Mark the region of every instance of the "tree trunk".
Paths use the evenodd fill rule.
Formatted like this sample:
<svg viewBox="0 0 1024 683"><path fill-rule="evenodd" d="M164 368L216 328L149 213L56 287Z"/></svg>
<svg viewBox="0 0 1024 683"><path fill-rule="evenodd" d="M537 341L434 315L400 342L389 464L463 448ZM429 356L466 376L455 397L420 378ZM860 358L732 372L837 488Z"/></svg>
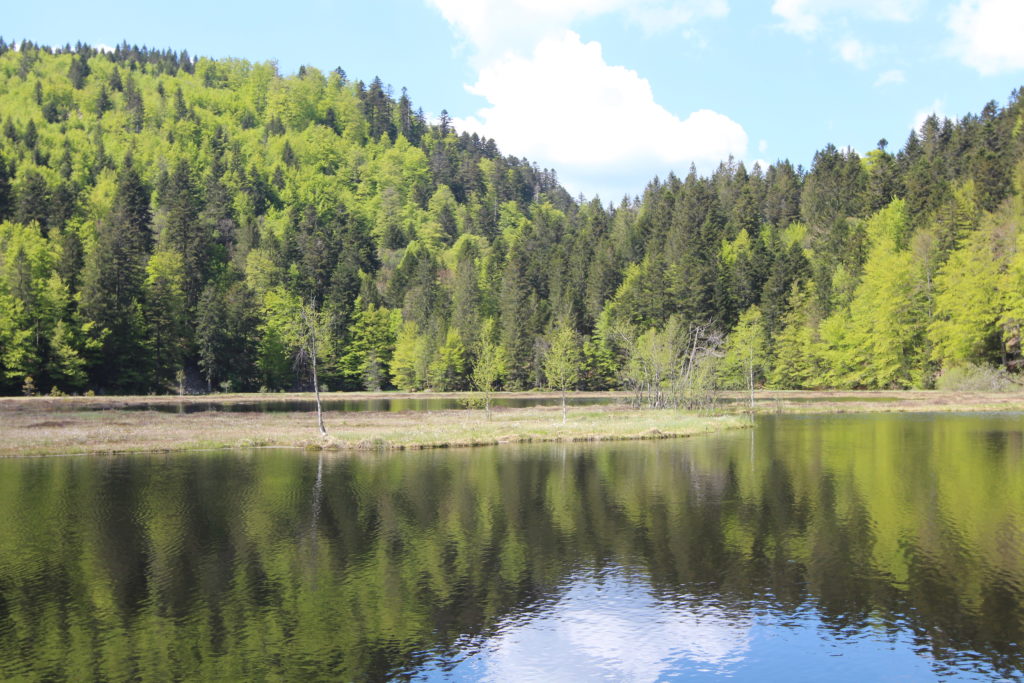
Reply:
<svg viewBox="0 0 1024 683"><path fill-rule="evenodd" d="M314 353L313 362L313 377L317 410L318 426L321 436L327 436L327 432L323 418L321 402L317 376L315 355Z"/></svg>
<svg viewBox="0 0 1024 683"><path fill-rule="evenodd" d="M567 419L566 396L566 392L564 386L561 393L562 405L563 420L562 424L566 424Z"/></svg>
<svg viewBox="0 0 1024 683"><path fill-rule="evenodd" d="M754 386L753 363L753 348L751 345L750 352L750 356L748 368L748 380L750 396L750 410L751 416L753 416L755 404L754 399Z"/></svg>
<svg viewBox="0 0 1024 683"><path fill-rule="evenodd" d="M317 371L317 351L316 328L316 321L307 316L307 321L311 343L310 354L317 412L318 426L319 432L322 437L327 436L327 432L323 418Z"/></svg>

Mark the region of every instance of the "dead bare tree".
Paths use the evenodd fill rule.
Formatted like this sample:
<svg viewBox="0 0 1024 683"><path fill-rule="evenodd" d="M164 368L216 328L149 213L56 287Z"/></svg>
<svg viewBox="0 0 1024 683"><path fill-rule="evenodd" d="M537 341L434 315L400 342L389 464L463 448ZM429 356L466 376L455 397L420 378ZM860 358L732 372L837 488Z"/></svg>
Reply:
<svg viewBox="0 0 1024 683"><path fill-rule="evenodd" d="M716 367L718 360L723 357L724 336L710 323L698 323L689 325L686 336L686 352L680 359L677 373L673 384L674 404L690 410L710 411L714 409L718 396L718 388L716 378Z"/></svg>
<svg viewBox="0 0 1024 683"><path fill-rule="evenodd" d="M301 305L301 326L300 333L299 362L309 362L315 394L318 428L321 436L325 438L328 434L324 423L317 369L319 350L319 343L323 343L323 335L320 330L323 326L322 312L315 309L314 302L310 300L310 303Z"/></svg>
<svg viewBox="0 0 1024 683"><path fill-rule="evenodd" d="M672 316L660 330L652 328L640 334L631 325L623 324L611 328L611 335L624 358L621 374L622 383L632 394L632 405L638 408L644 406L654 408L677 407L693 410L711 410L717 399L715 364L722 355L723 336L709 323L692 324L685 328L679 318Z"/></svg>

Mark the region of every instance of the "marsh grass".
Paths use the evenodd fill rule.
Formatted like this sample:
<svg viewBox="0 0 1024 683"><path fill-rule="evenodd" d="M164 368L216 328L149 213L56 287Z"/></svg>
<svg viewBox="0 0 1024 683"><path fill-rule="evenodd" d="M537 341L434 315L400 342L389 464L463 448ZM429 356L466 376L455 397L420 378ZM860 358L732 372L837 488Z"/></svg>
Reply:
<svg viewBox="0 0 1024 683"><path fill-rule="evenodd" d="M1024 392L991 392L912 390L895 391L775 391L757 392L756 412L760 414L865 413L889 412L893 413L916 412L977 412L1024 411ZM729 409L742 409L737 404Z"/></svg>
<svg viewBox="0 0 1024 683"><path fill-rule="evenodd" d="M700 416L673 410L633 410L620 406L591 406L570 409L567 423L563 424L559 406L492 410L492 418L487 420L483 410L414 411L394 413L374 412L325 412L325 420L330 436L318 437L315 413L250 413L202 412L187 414L144 411L17 411L4 413L0 456L169 451L247 447L287 447L355 451L417 449L547 441L567 442L681 437L749 426L742 416Z"/></svg>
<svg viewBox="0 0 1024 683"><path fill-rule="evenodd" d="M209 412L179 413L116 409L136 402L181 402L177 397L61 398L0 398L0 456L165 451L230 448L289 447L351 451L415 449L545 441L587 441L670 438L750 426L746 400L719 404L729 415L710 417L674 410L632 410L623 405L572 406L563 426L559 406L492 409L492 420L480 409L432 411L378 412L327 411L324 416L330 437L318 437L315 412ZM1024 393L907 391L764 391L756 394L757 413L947 412L966 411L1024 411ZM394 397L446 397L463 399L472 407L473 394L348 394L345 398ZM193 400L230 402L261 400L258 394L197 397ZM545 394L528 393L502 396L540 397ZM292 394L284 398L309 398L308 394ZM618 396L614 394L573 394L577 396Z"/></svg>

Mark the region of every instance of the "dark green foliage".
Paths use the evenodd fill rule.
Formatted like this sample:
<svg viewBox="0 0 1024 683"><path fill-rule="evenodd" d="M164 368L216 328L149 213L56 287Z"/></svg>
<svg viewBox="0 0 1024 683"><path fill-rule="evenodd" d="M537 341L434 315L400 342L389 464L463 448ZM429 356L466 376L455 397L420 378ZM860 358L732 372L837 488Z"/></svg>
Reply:
<svg viewBox="0 0 1024 683"><path fill-rule="evenodd" d="M68 77L73 87L78 91L83 88L87 79L91 72L88 62L84 56L80 55L72 58L71 66L69 68Z"/></svg>
<svg viewBox="0 0 1024 683"><path fill-rule="evenodd" d="M505 384L508 389L529 389L533 362L534 330L532 325L536 306L536 294L530 295L524 267L525 258L517 251L509 259L503 276L499 301L500 311L501 344L505 350L507 359Z"/></svg>
<svg viewBox="0 0 1024 683"><path fill-rule="evenodd" d="M60 239L60 259L57 264L57 272L69 287L72 294L78 290L84 262L84 250L81 239L76 231L68 229L64 232Z"/></svg>
<svg viewBox="0 0 1024 683"><path fill-rule="evenodd" d="M391 111L393 104L390 93L386 92L380 77L375 77L369 88L362 94L363 108L364 114L369 125L369 132L371 139L378 140L382 135L386 135L393 141L396 134L396 128L392 120Z"/></svg>
<svg viewBox="0 0 1024 683"><path fill-rule="evenodd" d="M38 135L36 123L33 119L30 119L26 125L24 134L22 136L22 141L26 149L31 150L35 150L38 139Z"/></svg>
<svg viewBox="0 0 1024 683"><path fill-rule="evenodd" d="M240 391L256 389L257 372L255 364L258 317L257 305L251 292L242 282L235 282L227 286L211 283L205 287L197 305L195 334L199 366L209 391L217 387ZM228 382L230 387L219 387L221 382Z"/></svg>
<svg viewBox="0 0 1024 683"><path fill-rule="evenodd" d="M48 206L51 194L47 182L37 170L29 168L23 174L19 184L13 218L18 223L27 224L34 221L45 227L48 226Z"/></svg>
<svg viewBox="0 0 1024 683"><path fill-rule="evenodd" d="M165 235L170 247L180 253L183 259L185 275L185 292L189 309L195 308L207 274L212 266L209 247L213 236L199 220L201 208L201 198L187 161L178 160L160 197L159 208L164 214L166 222Z"/></svg>
<svg viewBox="0 0 1024 683"><path fill-rule="evenodd" d="M144 106L141 92L136 85L133 75L129 73L124 85L124 107L129 115L129 129L131 132L138 133L142 131L144 119Z"/></svg>
<svg viewBox="0 0 1024 683"><path fill-rule="evenodd" d="M4 158L0 155L0 222L9 217L14 210L13 193L11 181L13 175L8 164Z"/></svg>
<svg viewBox="0 0 1024 683"><path fill-rule="evenodd" d="M123 92L123 84L120 73L120 69L115 66L111 73L109 80L109 85L112 90L118 92Z"/></svg>
<svg viewBox="0 0 1024 683"><path fill-rule="evenodd" d="M145 262L150 242L150 219L148 194L129 156L118 175L117 190L109 217L97 226L96 245L86 258L82 288L82 313L107 334L95 374L99 388L117 391L143 391L150 387L147 367L151 358L146 347L145 323L142 309Z"/></svg>

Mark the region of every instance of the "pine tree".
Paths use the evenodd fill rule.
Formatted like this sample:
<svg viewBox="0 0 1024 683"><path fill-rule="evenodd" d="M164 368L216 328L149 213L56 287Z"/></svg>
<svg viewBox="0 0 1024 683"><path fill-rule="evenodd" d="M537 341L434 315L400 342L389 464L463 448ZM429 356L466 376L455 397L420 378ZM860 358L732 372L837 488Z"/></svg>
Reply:
<svg viewBox="0 0 1024 683"><path fill-rule="evenodd" d="M95 103L95 107L97 111L98 116L102 117L106 112L112 110L114 106L113 102L110 96L106 85L102 85L99 90Z"/></svg>
<svg viewBox="0 0 1024 683"><path fill-rule="evenodd" d="M77 90L81 90L85 85L86 80L90 73L90 68L84 56L76 56L72 58L68 73L68 77L73 87Z"/></svg>
<svg viewBox="0 0 1024 683"><path fill-rule="evenodd" d="M92 375L100 386L120 391L141 391L148 387L148 362L150 358L145 342L147 336L142 308L144 274L150 236L149 197L129 155L118 175L117 190L109 217L97 226L96 244L86 260L82 289L82 313L104 331L105 339L97 368Z"/></svg>
<svg viewBox="0 0 1024 683"><path fill-rule="evenodd" d="M49 226L48 215L49 202L51 197L50 188L41 174L33 168L27 168L23 173L18 185L14 213L14 221L27 225L32 222L37 222L41 227L45 237Z"/></svg>
<svg viewBox="0 0 1024 683"><path fill-rule="evenodd" d="M206 280L209 267L209 249L210 235L204 229L199 217L202 205L189 165L185 160L178 160L160 197L160 207L166 216L166 235L169 246L181 254L185 276L184 289L189 310L194 310Z"/></svg>
<svg viewBox="0 0 1024 683"><path fill-rule="evenodd" d="M532 309L523 267L523 257L516 251L510 257L503 276L499 301L500 313L501 344L507 359L506 385L511 389L524 389L528 387L532 373L532 352L533 346Z"/></svg>

